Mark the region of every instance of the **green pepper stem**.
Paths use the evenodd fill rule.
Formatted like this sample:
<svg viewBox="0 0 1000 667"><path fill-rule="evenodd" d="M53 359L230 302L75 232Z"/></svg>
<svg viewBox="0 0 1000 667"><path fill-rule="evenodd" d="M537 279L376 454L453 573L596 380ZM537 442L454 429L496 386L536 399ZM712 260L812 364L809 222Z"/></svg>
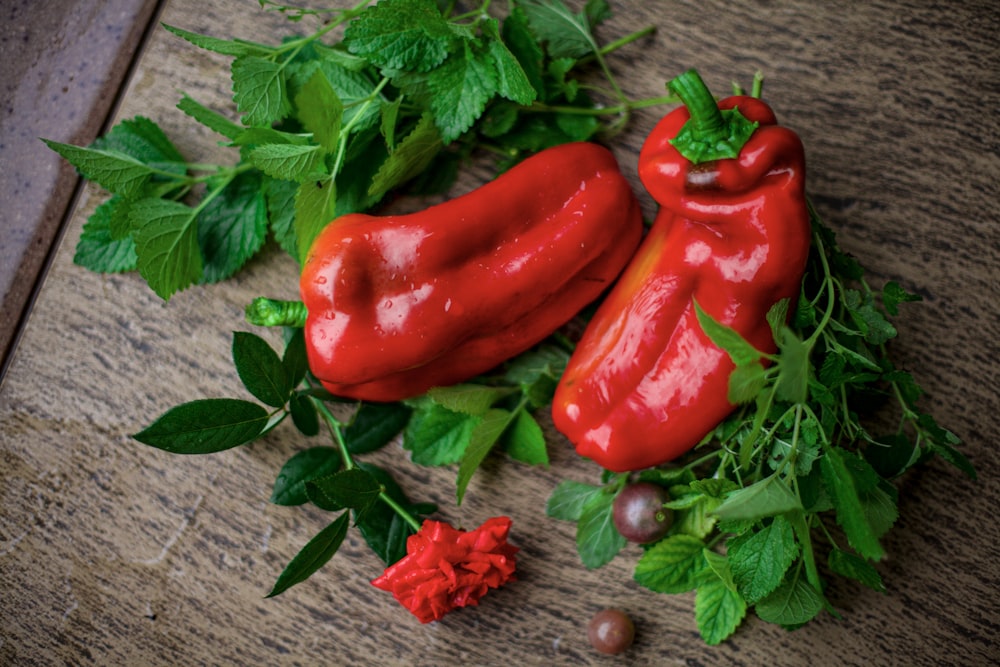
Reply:
<svg viewBox="0 0 1000 667"><path fill-rule="evenodd" d="M307 315L307 310L304 304L298 301L288 301L259 297L251 302L245 309L246 320L253 325L270 327L277 326L302 327L305 323Z"/></svg>
<svg viewBox="0 0 1000 667"><path fill-rule="evenodd" d="M670 91L680 98L689 111L692 123L693 138L700 141L713 143L724 140L727 136L724 119L714 97L696 70L690 69L672 80L666 85Z"/></svg>

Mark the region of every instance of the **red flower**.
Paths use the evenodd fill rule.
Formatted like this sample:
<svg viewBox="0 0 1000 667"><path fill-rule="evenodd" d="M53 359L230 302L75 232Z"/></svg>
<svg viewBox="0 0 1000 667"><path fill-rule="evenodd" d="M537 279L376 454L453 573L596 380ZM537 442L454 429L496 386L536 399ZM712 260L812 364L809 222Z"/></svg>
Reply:
<svg viewBox="0 0 1000 667"><path fill-rule="evenodd" d="M388 591L423 623L439 619L455 608L478 604L479 599L491 588L497 588L514 579L516 547L506 543L511 521L508 517L493 517L473 531L458 530L443 522L425 520L420 530L407 539L407 555L386 569L383 574L371 582L377 588Z"/></svg>

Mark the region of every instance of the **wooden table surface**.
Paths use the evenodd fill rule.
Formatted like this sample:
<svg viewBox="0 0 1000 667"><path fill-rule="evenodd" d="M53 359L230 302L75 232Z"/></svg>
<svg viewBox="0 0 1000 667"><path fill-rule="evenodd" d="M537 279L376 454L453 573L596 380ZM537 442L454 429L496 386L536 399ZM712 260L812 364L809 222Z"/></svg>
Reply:
<svg viewBox="0 0 1000 667"><path fill-rule="evenodd" d="M353 531L339 554L311 580L274 599L263 598L286 563L327 522L321 511L269 505L269 488L283 460L311 442L283 428L253 446L202 457L177 457L137 444L128 437L169 407L194 398L240 394L228 351L233 330L246 330L241 309L253 296L296 297L296 266L276 252L268 253L234 281L183 291L164 305L136 275L100 276L71 264L82 223L104 196L90 185L83 189L0 388L0 665L98 664L103 665L522 665L988 665L1000 658L998 484L1000 315L1000 10L990 0L938 3L917 1L834 2L618 1L602 35L617 36L652 22L658 34L617 53L611 62L632 97L658 96L668 78L693 65L718 92L763 70L766 98L805 141L809 166L808 188L820 212L877 281L897 280L925 301L903 307L894 357L928 390L925 406L965 441L964 450L980 471L976 484L938 461L909 476L900 484L900 517L885 543L889 557L878 566L889 590L883 595L839 581L828 592L843 618L826 615L794 633L749 618L734 637L717 648L703 645L694 626L692 596L655 595L630 580L638 549L631 548L603 570L586 572L575 555L572 526L545 518L543 502L560 479L595 480L596 471L551 433L549 469L493 461L473 479L465 504L453 505L454 469L418 469L395 444L376 455L412 494L439 502L442 518L469 526L502 512L514 518L513 540L521 549L518 581L436 624L421 625L368 582L382 567ZM212 160L220 150L174 107L182 90L217 109L231 109L227 59L198 50L161 30L152 32L117 111L121 119L140 114L156 119L190 160ZM197 32L271 42L293 30L279 15L261 13L256 0L171 0L158 19ZM584 624L597 609L611 604L629 610L639 627L636 645L622 657L601 657L588 646ZM653 206L634 176L640 142L665 108L640 113L613 146L649 213ZM474 187L472 171L459 187Z"/></svg>

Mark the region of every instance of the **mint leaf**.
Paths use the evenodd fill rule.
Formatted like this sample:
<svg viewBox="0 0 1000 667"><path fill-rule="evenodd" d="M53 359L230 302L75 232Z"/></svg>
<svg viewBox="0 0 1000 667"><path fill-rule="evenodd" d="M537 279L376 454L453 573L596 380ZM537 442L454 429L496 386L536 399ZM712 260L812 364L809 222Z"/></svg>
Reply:
<svg viewBox="0 0 1000 667"><path fill-rule="evenodd" d="M755 605L755 611L758 617L765 621L788 627L795 627L811 620L825 607L823 597L800 575L799 568L772 593Z"/></svg>
<svg viewBox="0 0 1000 667"><path fill-rule="evenodd" d="M420 465L433 466L445 465L459 462L469 443L478 418L455 412L429 400L425 400L418 403L403 435L403 448L411 453L412 461Z"/></svg>
<svg viewBox="0 0 1000 667"><path fill-rule="evenodd" d="M501 35L505 45L518 62L529 83L535 92L535 97L540 97L545 90L544 73L544 65L545 55L543 49L530 30L524 11L516 4L512 4L510 13L504 20L501 27ZM498 70L501 70L501 80L504 76L502 72L503 65L498 62Z"/></svg>
<svg viewBox="0 0 1000 667"><path fill-rule="evenodd" d="M345 512L325 528L311 540L300 550L281 574L267 597L277 596L293 586L306 580L328 562L340 547L347 533L349 525L349 514Z"/></svg>
<svg viewBox="0 0 1000 667"><path fill-rule="evenodd" d="M175 293L201 280L203 273L203 266L198 240L195 210L180 203L167 200L149 198L136 201L130 209L130 220L135 233L138 270L154 292L166 301Z"/></svg>
<svg viewBox="0 0 1000 667"><path fill-rule="evenodd" d="M731 374L729 380L727 398L733 404L740 404L753 402L766 385L767 377L764 365L757 360L748 364L736 367Z"/></svg>
<svg viewBox="0 0 1000 667"><path fill-rule="evenodd" d="M698 322L702 329L714 344L726 352L736 366L745 366L759 360L764 354L754 347L732 328L722 324L702 309L695 300L694 306Z"/></svg>
<svg viewBox="0 0 1000 667"><path fill-rule="evenodd" d="M344 40L350 53L365 58L380 68L418 72L426 72L440 65L447 56L452 37L451 29L433 0L381 0L349 24L344 36Z"/></svg>
<svg viewBox="0 0 1000 667"><path fill-rule="evenodd" d="M501 96L525 106L531 104L537 97L536 91L518 59L502 41L498 22L494 19L490 19L482 24L485 35L489 37L487 49L489 57L496 71L497 91Z"/></svg>
<svg viewBox="0 0 1000 667"><path fill-rule="evenodd" d="M250 151L249 158L251 163L261 171L272 178L302 183L312 178L321 169L324 156L323 147L315 145L263 144Z"/></svg>
<svg viewBox="0 0 1000 667"><path fill-rule="evenodd" d="M576 541L578 553L585 567L589 569L595 569L611 561L626 545L627 541L614 526L613 515L614 494L603 492L593 496L583 507L577 526Z"/></svg>
<svg viewBox="0 0 1000 667"><path fill-rule="evenodd" d="M367 189L368 194L377 199L396 187L408 181L423 172L431 163L441 150L443 143L441 135L434 123L433 119L429 114L423 116L411 132L401 141L380 166Z"/></svg>
<svg viewBox="0 0 1000 667"><path fill-rule="evenodd" d="M227 40L196 33L165 24L162 24L165 29L200 48L224 55L232 56L261 55L267 55L273 52L272 48L262 45L255 44L242 40Z"/></svg>
<svg viewBox="0 0 1000 667"><path fill-rule="evenodd" d="M812 345L798 337L789 327L785 326L779 329L778 346L780 355L778 365L779 374L776 385L776 394L779 399L793 403L806 403L811 366L809 357L812 350Z"/></svg>
<svg viewBox="0 0 1000 667"><path fill-rule="evenodd" d="M56 152L69 162L87 179L96 183L110 192L125 197L133 197L138 195L149 180L154 171L151 167L124 153L79 147L49 140L43 140L47 146Z"/></svg>
<svg viewBox="0 0 1000 667"><path fill-rule="evenodd" d="M198 242L203 260L203 271L202 282L213 283L227 279L238 271L263 247L267 234L267 218L266 201L262 188L260 174L253 172L242 172L232 180L202 208L197 218Z"/></svg>
<svg viewBox="0 0 1000 667"><path fill-rule="evenodd" d="M468 383L433 388L427 392L427 396L432 400L451 411L473 416L484 416L495 403L512 391L508 389Z"/></svg>
<svg viewBox="0 0 1000 667"><path fill-rule="evenodd" d="M234 332L232 346L232 354L238 374L248 391L264 403L273 407L281 407L285 405L292 390L280 358L267 342L255 334L244 332Z"/></svg>
<svg viewBox="0 0 1000 667"><path fill-rule="evenodd" d="M340 469L341 461L338 450L332 447L313 447L297 453L287 460L279 472L269 501L278 505L300 505L309 501L306 492L306 482L315 478L329 475Z"/></svg>
<svg viewBox="0 0 1000 667"><path fill-rule="evenodd" d="M856 555L834 547L830 552L828 558L828 565L831 570L838 575L853 579L878 592L886 591L880 575L873 565Z"/></svg>
<svg viewBox="0 0 1000 667"><path fill-rule="evenodd" d="M286 117L291 109L285 91L285 81L281 65L259 57L251 56L241 56L234 60L231 67L234 97L238 110L243 114L242 119L243 125L266 127Z"/></svg>
<svg viewBox="0 0 1000 667"><path fill-rule="evenodd" d="M184 175L186 171L186 164L183 157L159 126L151 120L142 116L138 116L121 121L106 134L93 142L90 148L126 154L149 166L178 175Z"/></svg>
<svg viewBox="0 0 1000 667"><path fill-rule="evenodd" d="M497 91L497 83L495 69L488 55L473 49L466 41L462 49L450 55L443 65L434 70L427 82L431 95L430 105L433 112L435 123L446 143L453 141L470 128L482 114L488 102Z"/></svg>
<svg viewBox="0 0 1000 667"><path fill-rule="evenodd" d="M635 568L634 577L639 584L653 591L663 593L684 593L696 588L697 576L706 567L705 555L705 544L701 539L685 534L671 535L650 547L640 559Z"/></svg>
<svg viewBox="0 0 1000 667"><path fill-rule="evenodd" d="M877 536L867 518L864 505L855 485L855 479L848 467L847 460L853 454L843 454L836 448L829 446L821 460L821 467L824 483L835 503L837 523L842 526L850 544L860 555L871 560L879 560L884 555L884 551L878 540Z"/></svg>
<svg viewBox="0 0 1000 667"><path fill-rule="evenodd" d="M185 454L204 454L218 452L248 443L261 434L269 419L267 411L256 403L234 399L202 399L179 405L170 409L150 425L132 437L140 442L172 453Z"/></svg>
<svg viewBox="0 0 1000 667"><path fill-rule="evenodd" d="M532 30L542 42L546 44L549 55L554 58L567 57L577 59L596 50L596 43L592 34L588 17L585 13L575 14L560 0L517 0L517 6L522 9Z"/></svg>
<svg viewBox="0 0 1000 667"><path fill-rule="evenodd" d="M775 590L782 582L786 571L798 555L798 548L791 524L780 515L769 524L756 531L750 531L727 540L727 553L734 582L748 604L753 604Z"/></svg>
<svg viewBox="0 0 1000 667"><path fill-rule="evenodd" d="M115 239L111 231L111 222L114 209L122 204L123 200L116 196L99 205L84 225L76 247L73 262L78 265L98 273L116 273L135 270L137 261L134 240L130 237Z"/></svg>
<svg viewBox="0 0 1000 667"><path fill-rule="evenodd" d="M322 70L317 69L295 98L298 116L306 129L313 133L314 138L327 153L336 152L344 108L339 97Z"/></svg>
<svg viewBox="0 0 1000 667"><path fill-rule="evenodd" d="M532 415L524 409L516 411L516 416L511 427L505 434L506 451L511 458L529 465L548 465L549 461L544 433L541 427Z"/></svg>
<svg viewBox="0 0 1000 667"><path fill-rule="evenodd" d="M298 243L295 234L295 199L300 186L295 182L276 179L266 179L262 189L266 202L269 227L275 239L282 249L295 259L299 258Z"/></svg>
<svg viewBox="0 0 1000 667"><path fill-rule="evenodd" d="M189 96L185 94L177 105L177 108L199 123L230 140L234 140L245 129L221 114L206 107Z"/></svg>
<svg viewBox="0 0 1000 667"><path fill-rule="evenodd" d="M410 407L400 403L381 404L377 403L362 403L355 412L349 424L342 430L348 450L353 454L371 453L387 444L407 426L413 411Z"/></svg>
<svg viewBox="0 0 1000 667"><path fill-rule="evenodd" d="M747 603L739 593L733 581L727 558L706 549L703 554L709 566L702 570L697 579L697 587L695 599L695 619L700 634L707 645L717 645L732 635L741 623L746 614Z"/></svg>
<svg viewBox="0 0 1000 667"><path fill-rule="evenodd" d="M470 435L468 445L462 454L456 481L456 492L457 504L461 504L468 485L473 475L511 422L513 415L510 411L494 408L485 413L474 426Z"/></svg>
<svg viewBox="0 0 1000 667"><path fill-rule="evenodd" d="M729 521L753 521L802 509L800 501L784 480L774 474L751 485L729 493L724 502L712 512L719 519Z"/></svg>
<svg viewBox="0 0 1000 667"><path fill-rule="evenodd" d="M902 303L920 301L923 299L920 295L910 293L901 287L897 281L889 281L883 286L882 295L883 306L890 315L894 316L898 315L898 305Z"/></svg>
<svg viewBox="0 0 1000 667"><path fill-rule="evenodd" d="M294 205L295 214L294 229L297 245L296 257L300 263L303 263L312 244L316 237L335 217L337 198L337 190L333 179L327 175L316 181L309 180L301 183L296 193Z"/></svg>
<svg viewBox="0 0 1000 667"><path fill-rule="evenodd" d="M575 522L579 520L583 512L584 507L599 494L603 493L603 487L569 480L564 480L555 488L547 501L546 508L546 515L556 519Z"/></svg>

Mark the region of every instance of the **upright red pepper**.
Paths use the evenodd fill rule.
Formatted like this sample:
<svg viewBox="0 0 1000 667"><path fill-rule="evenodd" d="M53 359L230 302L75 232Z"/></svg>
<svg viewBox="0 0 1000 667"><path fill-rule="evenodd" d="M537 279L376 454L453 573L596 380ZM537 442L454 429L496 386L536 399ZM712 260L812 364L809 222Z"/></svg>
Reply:
<svg viewBox="0 0 1000 667"><path fill-rule="evenodd" d="M798 295L810 245L809 217L804 191L804 153L797 134L777 124L772 110L759 99L737 95L716 103L697 74L691 70L669 84L686 105L666 115L649 135L639 157L639 178L662 207L647 238L587 328L558 387L553 406L554 425L574 443L578 453L613 471L637 470L670 461L696 445L733 409L727 398L728 381L734 366L728 355L709 340L696 319L695 300L710 316L734 329L761 351L774 352L775 344L765 315L775 302Z"/></svg>
<svg viewBox="0 0 1000 667"><path fill-rule="evenodd" d="M547 337L608 288L641 241L642 225L640 206L610 151L593 143L575 143L544 150L473 192L414 214L380 217L361 214L344 215L326 227L312 245L300 278L301 298L308 311L305 333L310 369L326 388L338 395L374 401L391 401L417 395L435 386L457 383L489 370Z"/></svg>

